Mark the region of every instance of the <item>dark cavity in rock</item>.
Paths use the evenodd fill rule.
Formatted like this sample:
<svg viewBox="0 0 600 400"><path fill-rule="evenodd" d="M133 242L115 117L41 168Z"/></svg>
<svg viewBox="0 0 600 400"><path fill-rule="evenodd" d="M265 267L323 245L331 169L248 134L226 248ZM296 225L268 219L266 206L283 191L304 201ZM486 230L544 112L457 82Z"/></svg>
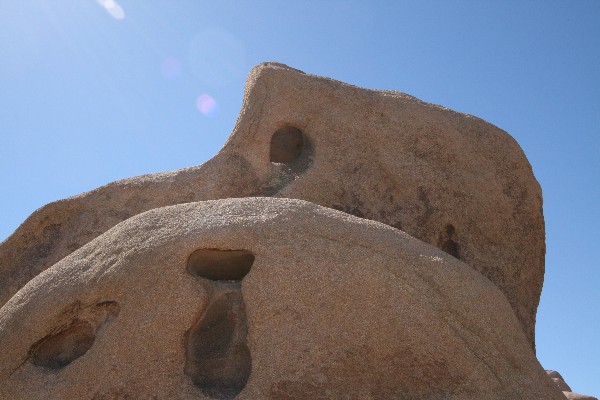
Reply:
<svg viewBox="0 0 600 400"><path fill-rule="evenodd" d="M453 256L458 259L460 259L460 248L458 243L454 240L455 228L452 224L448 224L445 229L445 230L440 233L440 237L438 243L438 247L445 252Z"/></svg>
<svg viewBox="0 0 600 400"><path fill-rule="evenodd" d="M94 329L89 322L80 320L75 320L67 327L57 333L45 337L33 345L30 349L30 360L34 365L53 369L60 369L86 353L93 345L95 338Z"/></svg>
<svg viewBox="0 0 600 400"><path fill-rule="evenodd" d="M78 302L71 306L63 317L68 316L68 323L64 326L55 329L50 333L32 345L29 350L29 359L34 365L56 370L64 367L85 354L92 346L96 338L96 333L103 324L110 318L118 315L120 308L117 302L111 301L106 301L81 309Z"/></svg>
<svg viewBox="0 0 600 400"><path fill-rule="evenodd" d="M190 255L187 266L189 274L209 279L210 291L209 305L198 320L186 334L186 359L185 372L204 395L217 399L232 399L242 391L248 381L252 367L251 355L247 343L247 323L244 303L241 291L241 281L250 270L255 258L251 252L244 250L199 249Z"/></svg>
<svg viewBox="0 0 600 400"><path fill-rule="evenodd" d="M205 312L188 333L186 353L187 359L185 372L200 389L206 395L216 399L232 399L245 387L251 372L251 357L249 349L246 343L247 327L243 301L239 290L234 290L212 300Z"/></svg>
<svg viewBox="0 0 600 400"><path fill-rule="evenodd" d="M276 163L281 163L288 164L299 158L302 153L305 144L304 135L300 130L292 126L285 126L275 131L271 139L270 150L270 161Z"/></svg>
<svg viewBox="0 0 600 400"><path fill-rule="evenodd" d="M190 255L188 262L188 270L191 274L215 281L222 280L241 280L250 270L255 258L253 254L245 250L229 250L207 249L199 249Z"/></svg>

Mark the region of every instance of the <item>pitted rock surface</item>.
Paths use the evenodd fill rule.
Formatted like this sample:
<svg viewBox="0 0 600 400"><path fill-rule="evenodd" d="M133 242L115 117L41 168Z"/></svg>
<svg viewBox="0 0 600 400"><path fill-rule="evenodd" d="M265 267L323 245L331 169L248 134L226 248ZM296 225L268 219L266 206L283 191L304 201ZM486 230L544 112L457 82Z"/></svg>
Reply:
<svg viewBox="0 0 600 400"><path fill-rule="evenodd" d="M309 75L280 64L266 63L253 68L248 78L241 112L229 140L215 157L201 165L176 171L142 176L111 183L95 190L49 204L36 211L0 247L0 304L5 303L32 278L118 223L147 210L174 204L213 199L254 196L270 196L302 199L396 227L451 254L490 279L507 297L533 348L535 317L543 281L545 248L541 190L520 147L507 133L475 117L426 103L403 93L362 89L333 80Z"/></svg>
<svg viewBox="0 0 600 400"><path fill-rule="evenodd" d="M565 399L539 364L505 296L492 282L458 259L393 227L299 200L267 198L247 198L190 203L151 210L124 221L35 277L0 309L0 398L59 399L146 398L216 399L348 399ZM56 349L61 342L75 349L67 363L49 366L35 362L31 349L71 327L74 320L87 322L50 346Z"/></svg>

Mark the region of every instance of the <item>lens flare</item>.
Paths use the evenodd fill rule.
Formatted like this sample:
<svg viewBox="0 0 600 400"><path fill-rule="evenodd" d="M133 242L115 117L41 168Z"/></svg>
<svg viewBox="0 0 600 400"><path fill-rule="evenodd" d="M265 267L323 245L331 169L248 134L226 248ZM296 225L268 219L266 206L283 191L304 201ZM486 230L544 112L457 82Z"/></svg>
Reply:
<svg viewBox="0 0 600 400"><path fill-rule="evenodd" d="M180 76L182 71L182 66L181 62L177 59L173 57L169 57L164 59L161 65L161 72L164 77L168 79L174 79Z"/></svg>
<svg viewBox="0 0 600 400"><path fill-rule="evenodd" d="M204 115L208 117L217 117L219 107L215 99L211 96L207 94L202 94L196 98L196 106L199 111Z"/></svg>
<svg viewBox="0 0 600 400"><path fill-rule="evenodd" d="M125 15L123 8L114 0L96 0L98 4L100 4L110 15L116 19L122 19L126 16Z"/></svg>

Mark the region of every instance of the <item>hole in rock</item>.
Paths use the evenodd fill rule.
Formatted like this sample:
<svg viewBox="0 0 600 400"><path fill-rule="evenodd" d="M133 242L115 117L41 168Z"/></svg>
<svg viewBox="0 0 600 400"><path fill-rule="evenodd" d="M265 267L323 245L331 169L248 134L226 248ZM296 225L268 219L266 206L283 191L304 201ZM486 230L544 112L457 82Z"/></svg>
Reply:
<svg viewBox="0 0 600 400"><path fill-rule="evenodd" d="M452 224L448 224L445 229L445 231L440 234L439 244L439 248L445 252L453 256L458 259L460 259L460 251L459 244L452 238L455 232L455 228Z"/></svg>
<svg viewBox="0 0 600 400"><path fill-rule="evenodd" d="M250 270L255 258L251 252L244 250L199 249L191 254L188 260L188 270L191 274L203 277L212 280L241 280Z"/></svg>
<svg viewBox="0 0 600 400"><path fill-rule="evenodd" d="M459 244L452 240L453 239L448 239L442 246L442 250L458 259L460 259L459 248Z"/></svg>
<svg viewBox="0 0 600 400"><path fill-rule="evenodd" d="M86 353L94 343L95 337L94 327L89 322L81 320L74 320L70 325L57 333L50 334L39 341L32 346L29 351L30 360L34 365L54 369L60 369Z"/></svg>
<svg viewBox="0 0 600 400"><path fill-rule="evenodd" d="M304 148L305 142L303 133L298 129L292 126L286 126L276 130L271 139L270 150L270 161L276 163L282 163L287 164L297 159L301 154Z"/></svg>
<svg viewBox="0 0 600 400"><path fill-rule="evenodd" d="M94 343L96 333L101 326L111 319L119 314L120 306L116 301L106 301L81 308L81 303L77 301L69 306L57 320L64 322L50 331L47 335L35 343L30 347L28 355L31 362L37 366L53 369L60 369L86 353ZM65 317L71 322L64 324Z"/></svg>
<svg viewBox="0 0 600 400"><path fill-rule="evenodd" d="M218 399L231 399L238 395L246 385L251 372L251 355L246 343L247 330L244 306L240 290L234 290L219 297L211 302L203 315L187 334L185 372L205 395Z"/></svg>

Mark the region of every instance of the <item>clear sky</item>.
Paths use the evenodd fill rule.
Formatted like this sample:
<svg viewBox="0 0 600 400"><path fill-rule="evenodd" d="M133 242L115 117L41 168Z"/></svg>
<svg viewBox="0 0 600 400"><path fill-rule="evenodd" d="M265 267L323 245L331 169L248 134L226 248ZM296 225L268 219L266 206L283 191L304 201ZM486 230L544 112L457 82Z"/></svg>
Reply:
<svg viewBox="0 0 600 400"><path fill-rule="evenodd" d="M0 241L9 236L28 215L41 205L129 176L175 169L202 163L217 152L231 132L241 104L245 76L252 66L263 61L279 61L312 74L323 75L364 87L402 91L428 101L483 118L512 134L523 148L543 189L547 237L546 277L537 322L537 354L544 368L559 370L575 392L600 396L600 266L598 261L600 213L600 1L486 1L268 1L136 0L0 0Z"/></svg>

